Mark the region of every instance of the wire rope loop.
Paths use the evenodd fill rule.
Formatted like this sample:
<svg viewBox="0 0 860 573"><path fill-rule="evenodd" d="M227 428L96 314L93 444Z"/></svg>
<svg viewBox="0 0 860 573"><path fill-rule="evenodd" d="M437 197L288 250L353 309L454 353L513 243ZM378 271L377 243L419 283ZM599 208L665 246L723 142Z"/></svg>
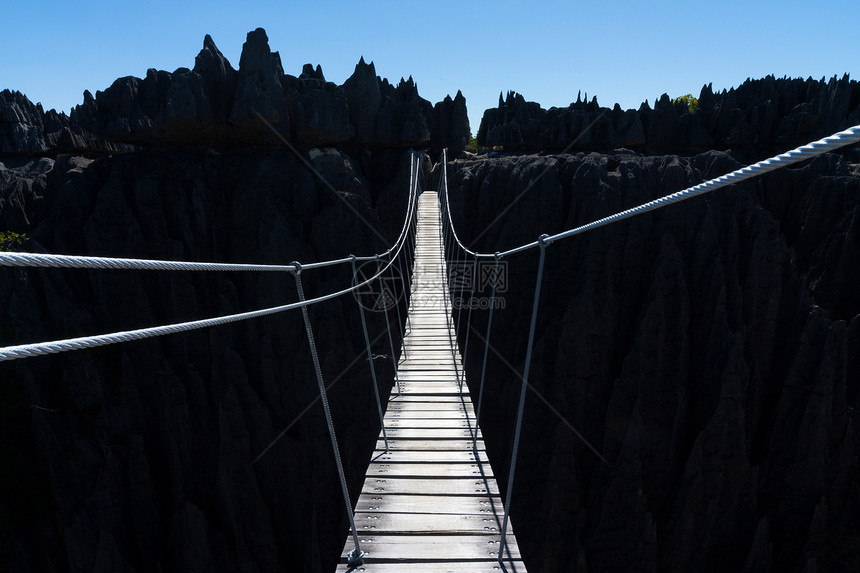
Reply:
<svg viewBox="0 0 860 573"><path fill-rule="evenodd" d="M298 277L301 273L303 269L302 265L298 262L297 261L293 261L288 265L293 267L293 268L292 272Z"/></svg>

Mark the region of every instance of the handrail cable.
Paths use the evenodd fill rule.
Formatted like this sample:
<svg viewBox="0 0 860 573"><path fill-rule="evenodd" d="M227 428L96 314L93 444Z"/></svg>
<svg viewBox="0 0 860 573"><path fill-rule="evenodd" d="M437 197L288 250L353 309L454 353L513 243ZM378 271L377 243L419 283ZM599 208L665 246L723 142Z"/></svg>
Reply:
<svg viewBox="0 0 860 573"><path fill-rule="evenodd" d="M286 304L259 310L163 326L152 327L127 331L46 342L19 345L0 348L0 361L52 354L66 351L90 348L117 343L134 341L169 334L173 334L203 328L221 325L264 316L305 307L339 297L352 292L368 284L377 278L376 275L355 286L311 299Z"/></svg>
<svg viewBox="0 0 860 573"><path fill-rule="evenodd" d="M282 265L243 263L226 263L179 261L150 259L65 255L19 252L0 252L0 266L13 267L98 269L125 270L213 271L259 271L263 272L278 271L294 271L292 265ZM356 256L354 260L364 262L372 261L379 257L386 257L397 248L404 237L409 219L409 207L413 202L414 191L417 191L417 185L410 186L410 197L400 234L397 240L385 251L374 255ZM337 259L301 264L304 271L349 263L353 260L351 256Z"/></svg>
<svg viewBox="0 0 860 573"><path fill-rule="evenodd" d="M11 360L95 347L122 342L127 342L226 324L306 307L354 292L381 276L392 265L391 261L381 269L377 266L378 273L359 284L315 298L258 310L168 325L46 342L0 347L0 361ZM20 266L131 269L160 270L180 270L171 267L176 264L189 266L181 270L277 270L296 273L299 268L294 265L248 265L261 268L225 268L221 265L240 267L246 266L220 263L194 263L132 259L107 259L96 257L72 257L61 255L35 255L28 253L0 253L0 266ZM414 212L416 188L411 188L409 205L400 235L393 245L382 255L355 257L357 261L379 260L380 256L386 256L396 249L398 256L407 236L406 230L411 222ZM303 269L318 268L353 261L351 257L299 266ZM135 266L123 266L131 260ZM136 263L144 263L139 268ZM33 265L27 260L32 258Z"/></svg>
<svg viewBox="0 0 860 573"><path fill-rule="evenodd" d="M543 243L548 244L637 215L654 210L698 196L778 169L860 141L860 124L848 129L789 151L677 192L617 213L578 227L549 236ZM453 226L450 210L450 205L447 200L448 190L446 181L444 187L448 218L453 235L458 244L466 253L482 258L494 257L496 253L478 253L467 248L460 240ZM501 257L514 254L540 246L540 239L499 253Z"/></svg>

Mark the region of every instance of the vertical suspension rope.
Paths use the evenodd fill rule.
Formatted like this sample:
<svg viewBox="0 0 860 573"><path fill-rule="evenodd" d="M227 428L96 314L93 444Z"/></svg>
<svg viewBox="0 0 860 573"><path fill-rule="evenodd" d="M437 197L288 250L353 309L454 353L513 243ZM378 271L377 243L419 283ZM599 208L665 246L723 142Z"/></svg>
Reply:
<svg viewBox="0 0 860 573"><path fill-rule="evenodd" d="M406 231L406 235L404 238L404 258L406 261L406 283L404 292L407 293L411 300L412 284L411 269L409 265L409 261L414 261L414 249L411 243L411 234L414 222L412 221ZM411 152L410 177L410 193L414 193L415 197L414 203L417 207L417 197L418 193L417 184L416 163L416 158L413 151ZM411 324L407 309L406 330L404 335L411 330ZM402 265L398 259L399 270L402 278L404 274ZM406 347L404 344L403 349L404 355L406 355ZM411 213L407 213L407 217L411 215Z"/></svg>
<svg viewBox="0 0 860 573"><path fill-rule="evenodd" d="M361 296L359 292L356 298L358 303L366 346L367 354L367 358L370 366L373 388L374 393L385 445L385 452L388 453L389 449L389 445L384 422L384 415L382 410L377 378L376 374L368 331L364 312L364 308L359 298ZM352 265L354 280L357 284L358 278L355 262L356 256L350 255L352 259Z"/></svg>
<svg viewBox="0 0 860 573"><path fill-rule="evenodd" d="M377 272L381 295L383 298L383 312L385 316L386 328L388 335L392 363L394 370L394 376L397 389L397 395L400 395L401 391L400 382L398 372L397 358L395 353L391 331L391 327L388 315L387 305L384 300L385 291L380 270L380 262L377 255Z"/></svg>
<svg viewBox="0 0 860 573"><path fill-rule="evenodd" d="M463 312L463 297L465 286L464 276L460 278L460 293L458 298L454 299L457 307L457 318L455 332L459 337L460 329L460 325ZM455 359L455 373L457 376L458 386L462 395L463 378L462 373L458 373L456 367L456 356ZM460 270L458 265L456 270ZM466 261L464 259L464 266Z"/></svg>
<svg viewBox="0 0 860 573"><path fill-rule="evenodd" d="M443 211L442 206L443 196L441 191L442 179L440 178L439 184L437 190L437 203L439 207L438 223L440 231L440 250L442 254L440 258L440 267L442 278L446 281L446 286L443 290L443 305L447 300L446 290L447 288L447 244L446 239L447 231L447 227L444 223L443 218Z"/></svg>
<svg viewBox="0 0 860 573"><path fill-rule="evenodd" d="M401 276L406 278L404 289L404 294L409 293L411 298L412 279L411 281L411 269L409 265L409 261L414 260L409 246L411 226L410 226L404 239L405 241L403 255L403 257L406 261L406 273L403 272L403 266L399 258L398 261L398 265ZM412 330L409 321L408 309L407 311L406 326L407 330Z"/></svg>
<svg viewBox="0 0 860 573"><path fill-rule="evenodd" d="M398 298L394 295L394 306L396 310L397 321L399 329L397 334L402 341L405 331L401 315L400 307ZM399 261L399 253L395 258L393 253L389 255L389 267L391 275L392 285L396 282L394 271L395 271L395 261ZM406 351L405 346L402 347L404 358L406 355ZM392 289L392 294L394 294L394 289Z"/></svg>
<svg viewBox="0 0 860 573"><path fill-rule="evenodd" d="M302 312L316 376L335 459L347 513L353 536L354 548L348 555L348 565L353 568L362 565L364 553L361 549L353 514L352 507L338 445L323 378L307 307L302 305ZM305 299L301 278L302 266L297 262L293 262L294 272L299 299L303 303Z"/></svg>
<svg viewBox="0 0 860 573"><path fill-rule="evenodd" d="M491 291L490 306L485 339L483 361L479 386L479 392L476 413L476 428L480 427L480 419L488 354L490 345L490 340L495 304L496 291L498 280L498 273L500 257L498 251L495 255L494 278ZM473 437L473 451L477 454L477 431Z"/></svg>
<svg viewBox="0 0 860 573"><path fill-rule="evenodd" d="M472 271L472 279L470 293L470 301L467 316L467 324L465 332L465 340L462 364L464 376L465 378L465 367L468 355L469 344L472 312L474 299L475 287L477 276L478 259L475 256Z"/></svg>
<svg viewBox="0 0 860 573"><path fill-rule="evenodd" d="M507 485L506 498L498 559L499 565L506 571L503 564L503 555L506 548L506 531L509 518L510 507L520 440L526 393L527 388L536 327L536 323L539 306L545 260L547 234L543 234L539 239L540 253L531 321L528 339L527 353L525 360L522 385L515 429L512 457Z"/></svg>
<svg viewBox="0 0 860 573"><path fill-rule="evenodd" d="M450 235L449 227L453 226L449 218L447 226L440 222L443 226L443 230L447 231L448 238L447 243L446 272L445 274L446 286L445 292L448 292L448 301L451 307L451 314L446 321L447 329L454 368L459 391L462 398L462 375L460 370L457 365L456 347L452 334L452 329L456 332L459 328L459 318L462 312L458 310L458 318L455 329L455 323L453 318L454 306L453 296L455 293L455 286L452 286L452 274L451 270L452 260L456 251L457 247L456 243ZM442 171L440 183L440 187L447 184L447 173L446 169L447 159L447 152L443 149L442 162ZM448 200L447 193L444 193L445 208L444 212L448 213L447 202ZM440 218L444 218L444 215L440 214ZM462 297L462 285L461 287L461 299Z"/></svg>
<svg viewBox="0 0 860 573"><path fill-rule="evenodd" d="M446 330L449 340L449 346L451 351L453 364L455 372L455 377L458 383L458 388L462 397L462 385L460 381L460 373L457 365L455 343L452 333L452 330L454 326L453 316L448 316L446 312ZM451 293L449 292L450 284L450 260L446 258L446 288L445 290L448 294L448 303L450 303L452 312L453 314L453 303L451 300ZM454 244L449 241L452 246Z"/></svg>

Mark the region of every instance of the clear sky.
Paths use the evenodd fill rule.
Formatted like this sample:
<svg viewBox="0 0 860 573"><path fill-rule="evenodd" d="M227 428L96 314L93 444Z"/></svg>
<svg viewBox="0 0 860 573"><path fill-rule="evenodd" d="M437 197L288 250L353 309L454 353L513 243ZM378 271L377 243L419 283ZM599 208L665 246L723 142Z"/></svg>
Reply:
<svg viewBox="0 0 860 573"><path fill-rule="evenodd" d="M103 90L119 76L144 76L148 67L169 70L192 66L207 32L236 69L246 33L257 27L266 28L272 49L280 52L286 74L299 75L303 63L321 64L327 80L340 84L351 74L360 56L375 62L377 73L393 82L412 74L422 96L434 103L461 90L466 95L472 132L476 134L484 108L497 106L499 93L514 90L546 107L569 105L580 90L607 106L638 107L646 98L651 103L664 92L673 97L698 92L708 82L718 91L764 75L819 78L847 73L860 80L859 0L681 2L673 0L654 2L500 1L491 3L465 0L425 2L320 0L232 3L213 0L131 2L94 0L75 2L21 0L5 4L0 29L0 88L18 89L43 106L67 112L82 100L83 90Z"/></svg>

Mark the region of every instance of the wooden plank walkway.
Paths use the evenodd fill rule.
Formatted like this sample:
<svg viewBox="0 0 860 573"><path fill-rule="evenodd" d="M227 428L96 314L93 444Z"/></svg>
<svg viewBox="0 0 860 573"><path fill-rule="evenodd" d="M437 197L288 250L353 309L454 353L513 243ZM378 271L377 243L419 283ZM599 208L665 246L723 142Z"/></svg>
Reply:
<svg viewBox="0 0 860 573"><path fill-rule="evenodd" d="M397 375L400 382L400 394L395 384L390 397L384 419L390 447L387 453L381 432L354 513L362 550L367 553L364 566L349 570L345 556L354 548L352 534L348 535L337 572L364 571L371 573L411 572L416 573L475 573L499 571L498 553L504 509L479 429L475 425L475 416L467 385L458 385L458 378L462 379L462 367L453 329L449 324L450 306L445 297L444 257L438 221L439 210L436 192L425 191L419 196L416 254L406 335ZM526 573L509 520L505 564L509 573Z"/></svg>

